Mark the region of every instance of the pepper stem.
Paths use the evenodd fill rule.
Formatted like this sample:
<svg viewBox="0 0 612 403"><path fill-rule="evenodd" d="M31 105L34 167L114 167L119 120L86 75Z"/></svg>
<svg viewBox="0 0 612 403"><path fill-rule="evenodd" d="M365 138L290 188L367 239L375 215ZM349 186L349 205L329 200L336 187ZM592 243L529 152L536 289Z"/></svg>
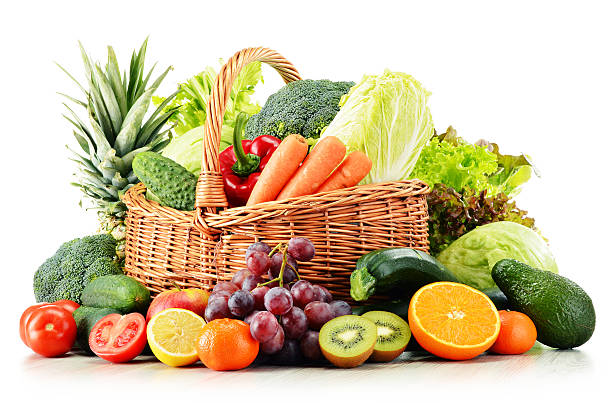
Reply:
<svg viewBox="0 0 612 403"><path fill-rule="evenodd" d="M254 172L258 169L260 161L260 157L253 154L246 154L242 146L242 133L249 118L245 112L240 112L236 118L233 134L233 150L236 157L236 161L232 167L232 171L239 176L247 176Z"/></svg>

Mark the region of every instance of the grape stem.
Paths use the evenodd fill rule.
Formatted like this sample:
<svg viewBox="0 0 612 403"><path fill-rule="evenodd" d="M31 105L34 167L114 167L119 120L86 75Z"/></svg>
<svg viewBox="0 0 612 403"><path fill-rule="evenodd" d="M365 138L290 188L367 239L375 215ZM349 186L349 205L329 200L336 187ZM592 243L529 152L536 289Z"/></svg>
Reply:
<svg viewBox="0 0 612 403"><path fill-rule="evenodd" d="M275 254L274 253L284 245L282 242L280 242L270 251L268 256L271 257Z"/></svg>
<svg viewBox="0 0 612 403"><path fill-rule="evenodd" d="M281 251L283 258L280 269L279 276L266 282L262 283L258 283L257 286L258 287L264 286L272 283L278 281L279 287L283 287L283 278L285 267L288 266L291 268L296 275L298 281L300 280L300 276L297 269L290 264L287 260L287 253L288 245L281 242L272 249L269 254L270 257L279 250Z"/></svg>

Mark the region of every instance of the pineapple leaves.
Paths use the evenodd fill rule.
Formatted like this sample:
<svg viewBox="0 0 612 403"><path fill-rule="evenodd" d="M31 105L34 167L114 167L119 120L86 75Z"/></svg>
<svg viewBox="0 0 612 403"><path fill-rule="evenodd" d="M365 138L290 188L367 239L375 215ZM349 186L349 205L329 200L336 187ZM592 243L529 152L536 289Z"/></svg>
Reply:
<svg viewBox="0 0 612 403"><path fill-rule="evenodd" d="M88 119L79 117L67 103L63 103L67 111L63 116L74 127L73 135L79 146L78 153L69 147L71 154L70 158L77 166L75 185L105 214L121 217L125 213L126 207L118 197L138 181L132 170L132 162L135 155L144 151L160 151L169 141L171 127L166 127L169 119L176 112L176 108L169 106L176 93L169 96L165 102L147 117L147 112L152 100L153 95L171 69L167 68L154 82L150 84L155 67L145 70L145 56L147 48L148 38L138 50L132 52L129 68L121 70L114 49L108 45L106 64L94 60L89 56L80 41L78 45L83 64L85 79L82 84L62 66L56 63L61 70L71 79L86 96L77 98L61 93L60 95L75 104L85 108Z"/></svg>
<svg viewBox="0 0 612 403"><path fill-rule="evenodd" d="M145 115L151 100L153 94L155 90L153 87L144 92L131 108L126 117L123 123L121 130L116 138L114 146L120 156L123 156L133 149Z"/></svg>
<svg viewBox="0 0 612 403"><path fill-rule="evenodd" d="M112 47L108 45L108 61L106 67L107 75L121 113L121 116L125 116L127 113L127 98L126 98L124 82L122 82L121 75L119 68L118 62L114 51Z"/></svg>
<svg viewBox="0 0 612 403"><path fill-rule="evenodd" d="M159 86L172 67L168 67L151 86L137 99L125 118L121 129L115 141L115 147L119 155L122 156L126 154L134 148L138 139L138 135L141 130L144 117L152 99L153 94ZM171 114L165 118L169 118Z"/></svg>

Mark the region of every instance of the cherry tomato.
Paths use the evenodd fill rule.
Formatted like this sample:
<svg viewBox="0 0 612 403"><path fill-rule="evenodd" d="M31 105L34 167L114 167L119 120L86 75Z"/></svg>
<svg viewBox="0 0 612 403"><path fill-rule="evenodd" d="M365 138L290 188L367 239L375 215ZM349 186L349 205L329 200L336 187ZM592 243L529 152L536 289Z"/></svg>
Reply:
<svg viewBox="0 0 612 403"><path fill-rule="evenodd" d="M67 353L72 347L76 338L77 327L74 319L71 313L61 307L50 304L42 306L32 312L26 323L25 330L26 343L34 352L47 357L54 357Z"/></svg>
<svg viewBox="0 0 612 403"><path fill-rule="evenodd" d="M33 312L42 306L49 305L46 303L39 303L26 308L26 309L23 313L20 318L20 322L19 329L20 337L26 346L30 347L29 346L26 339L25 328L27 321Z"/></svg>
<svg viewBox="0 0 612 403"><path fill-rule="evenodd" d="M78 308L80 307L80 305L73 301L65 299L61 299L63 300L59 300L52 303L50 304L55 305L61 307L72 313Z"/></svg>
<svg viewBox="0 0 612 403"><path fill-rule="evenodd" d="M114 314L109 314L98 321L94 326L89 337L89 346L96 355L108 361L116 363L126 362L131 360L142 353L147 341L146 334L146 322L144 316L139 313L131 313L126 315Z"/></svg>

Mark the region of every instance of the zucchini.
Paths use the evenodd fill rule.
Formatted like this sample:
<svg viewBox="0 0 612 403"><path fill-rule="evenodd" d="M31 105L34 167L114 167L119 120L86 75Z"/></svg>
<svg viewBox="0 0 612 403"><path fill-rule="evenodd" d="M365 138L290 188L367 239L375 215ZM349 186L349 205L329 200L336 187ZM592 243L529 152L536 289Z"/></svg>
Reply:
<svg viewBox="0 0 612 403"><path fill-rule="evenodd" d="M133 312L138 312L145 315L151 300L149 290L142 284L133 278L123 275L106 275L98 278L90 282L84 289L81 297L83 305L99 308L110 308L118 310L120 313L125 314Z"/></svg>
<svg viewBox="0 0 612 403"><path fill-rule="evenodd" d="M493 287L482 290L483 293L488 296L495 305L498 310L510 309L509 301L505 294L497 287Z"/></svg>
<svg viewBox="0 0 612 403"><path fill-rule="evenodd" d="M351 275L350 282L351 287L350 294L355 301L364 301L374 294L401 297L405 299L410 298L414 292L423 286L432 282L443 281L460 282L453 274L434 258L425 252L409 248L386 248L371 252L361 257L356 264L356 268Z"/></svg>

